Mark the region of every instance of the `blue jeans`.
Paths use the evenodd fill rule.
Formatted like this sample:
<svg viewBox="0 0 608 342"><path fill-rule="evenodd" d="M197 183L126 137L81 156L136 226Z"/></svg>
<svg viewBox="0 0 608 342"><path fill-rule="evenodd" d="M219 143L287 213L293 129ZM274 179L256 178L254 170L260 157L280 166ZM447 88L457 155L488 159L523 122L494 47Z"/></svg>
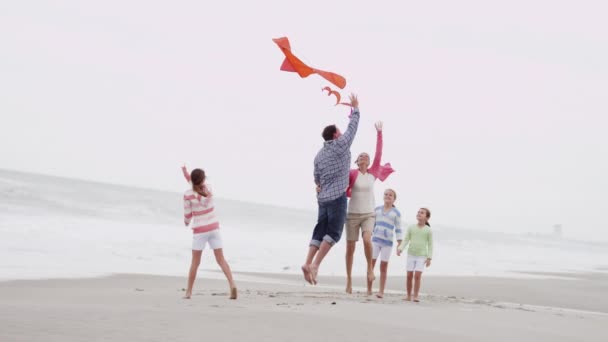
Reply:
<svg viewBox="0 0 608 342"><path fill-rule="evenodd" d="M334 200L326 202L319 202L318 220L313 232L310 246L320 247L322 240L333 246L335 244L340 240L344 227L347 209L347 201L346 192L338 198Z"/></svg>

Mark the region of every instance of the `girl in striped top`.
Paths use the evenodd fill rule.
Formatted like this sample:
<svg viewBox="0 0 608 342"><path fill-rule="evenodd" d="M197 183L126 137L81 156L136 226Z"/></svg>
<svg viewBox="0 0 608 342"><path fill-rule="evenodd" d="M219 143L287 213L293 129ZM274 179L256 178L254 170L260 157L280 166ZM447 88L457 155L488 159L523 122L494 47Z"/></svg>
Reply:
<svg viewBox="0 0 608 342"><path fill-rule="evenodd" d="M230 268L224 257L222 247L222 241L219 230L219 222L216 217L212 192L208 184L205 183L205 172L201 169L195 169L189 175L185 166L181 168L187 181L191 183L192 188L187 190L184 194L184 222L187 228L190 225L193 231L192 258L188 281L188 287L184 299L190 299L192 294L192 289L200 263L203 250L207 244L214 251L215 259L225 275L229 283L230 289L230 299L237 299L237 291Z"/></svg>
<svg viewBox="0 0 608 342"><path fill-rule="evenodd" d="M380 286L377 298L383 298L387 275L388 263L391 253L395 236L399 245L403 238L403 232L401 228L401 214L394 204L397 196L395 191L391 189L387 189L384 193L384 205L380 206L375 209L375 224L372 237L372 245L373 249L372 258L372 269L375 267L376 261L379 255L381 259L380 270ZM371 293L372 281L368 281L368 293Z"/></svg>

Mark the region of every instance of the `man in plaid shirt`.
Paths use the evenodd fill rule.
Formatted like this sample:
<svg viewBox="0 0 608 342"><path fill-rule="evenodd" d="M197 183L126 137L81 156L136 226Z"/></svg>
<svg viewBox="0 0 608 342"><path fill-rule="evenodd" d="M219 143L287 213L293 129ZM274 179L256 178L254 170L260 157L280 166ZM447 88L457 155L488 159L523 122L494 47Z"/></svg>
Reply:
<svg viewBox="0 0 608 342"><path fill-rule="evenodd" d="M348 127L343 135L335 125L326 126L323 131L324 145L315 158L314 163L314 179L317 186L319 211L318 212L318 221L314 229L306 261L302 268L306 280L311 284L315 284L319 266L321 262L333 245L337 243L341 236L346 216L347 206L346 190L348 186L351 157L350 148L356 134L360 116L357 97L353 93L350 97L352 110Z"/></svg>

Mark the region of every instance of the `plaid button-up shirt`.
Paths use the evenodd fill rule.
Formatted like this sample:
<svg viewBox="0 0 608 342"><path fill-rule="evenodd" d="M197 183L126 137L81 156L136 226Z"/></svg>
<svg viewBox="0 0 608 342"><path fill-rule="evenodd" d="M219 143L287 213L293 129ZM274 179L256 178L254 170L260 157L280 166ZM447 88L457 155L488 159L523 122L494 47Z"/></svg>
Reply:
<svg viewBox="0 0 608 342"><path fill-rule="evenodd" d="M358 109L354 109L352 113L348 127L342 136L336 139L324 142L324 146L317 154L314 161L314 179L321 189L317 196L319 202L328 202L336 199L345 193L349 183L349 174L351 158L350 148L356 134L359 122L360 114Z"/></svg>

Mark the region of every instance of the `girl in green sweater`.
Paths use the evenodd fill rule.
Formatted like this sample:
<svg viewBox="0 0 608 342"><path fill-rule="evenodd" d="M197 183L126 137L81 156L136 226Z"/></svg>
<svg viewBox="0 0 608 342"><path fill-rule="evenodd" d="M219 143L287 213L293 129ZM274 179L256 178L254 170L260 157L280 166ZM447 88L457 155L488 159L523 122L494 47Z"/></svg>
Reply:
<svg viewBox="0 0 608 342"><path fill-rule="evenodd" d="M432 232L430 228L429 220L431 216L430 210L426 208L421 208L418 212L416 218L418 222L416 225L412 225L408 227L405 237L397 249L397 255L401 255L401 252L409 245L407 263L407 301L412 301L412 284L414 280L414 291L413 302L419 302L418 296L421 283L421 276L425 266L430 267L432 258L433 248L433 243Z"/></svg>

